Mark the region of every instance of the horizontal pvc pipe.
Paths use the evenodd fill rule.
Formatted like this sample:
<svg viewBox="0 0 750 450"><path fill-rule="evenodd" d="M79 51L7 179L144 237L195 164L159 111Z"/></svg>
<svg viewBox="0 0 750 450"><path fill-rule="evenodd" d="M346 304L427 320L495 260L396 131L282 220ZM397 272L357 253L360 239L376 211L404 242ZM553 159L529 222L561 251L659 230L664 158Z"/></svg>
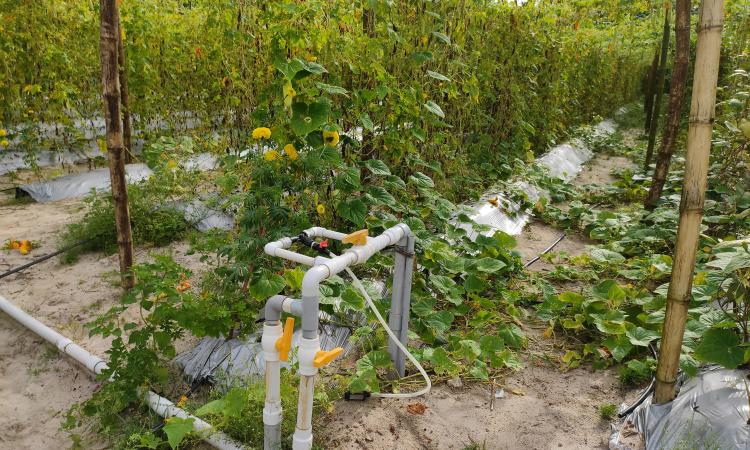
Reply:
<svg viewBox="0 0 750 450"><path fill-rule="evenodd" d="M20 309L0 295L0 309L17 321L72 358L97 375L104 371L107 367L106 361L88 352L68 338L53 330ZM169 400L149 391L146 396L146 401L149 407L160 416L166 418L175 416L185 419L193 419L193 429L197 432L212 433L202 438L204 441L221 450L239 450L246 447L220 432L215 430L209 423L189 414L176 406Z"/></svg>
<svg viewBox="0 0 750 450"><path fill-rule="evenodd" d="M264 247L264 251L267 255L278 257L309 266L313 266L315 263L315 258L287 250L291 245L291 240L288 238L281 238L283 239L267 243Z"/></svg>
<svg viewBox="0 0 750 450"><path fill-rule="evenodd" d="M309 237L323 237L340 241L348 234L338 232L321 227L312 227L304 231Z"/></svg>

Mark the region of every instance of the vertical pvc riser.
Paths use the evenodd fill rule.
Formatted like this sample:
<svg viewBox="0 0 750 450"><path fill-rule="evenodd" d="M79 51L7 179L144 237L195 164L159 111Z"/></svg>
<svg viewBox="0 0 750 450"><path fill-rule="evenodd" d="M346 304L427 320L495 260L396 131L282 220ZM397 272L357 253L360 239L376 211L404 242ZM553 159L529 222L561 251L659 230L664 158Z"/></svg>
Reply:
<svg viewBox="0 0 750 450"><path fill-rule="evenodd" d="M403 302L404 280L407 258L402 253L396 252L394 260L394 273L392 285L392 293L391 308L389 314L389 327L395 335L400 337L401 333L403 310ZM404 356L400 351L392 339L389 339L388 350L397 373L402 378L405 370L404 361ZM404 247L408 246L408 240L404 238L399 241L397 245Z"/></svg>
<svg viewBox="0 0 750 450"><path fill-rule="evenodd" d="M310 450L312 447L312 419L315 376L309 376L301 375L300 378L298 404L298 410L297 423L293 440L293 450Z"/></svg>
<svg viewBox="0 0 750 450"><path fill-rule="evenodd" d="M265 378L266 396L266 406L276 407L280 408L280 361L266 362ZM264 450L281 450L281 423L274 424L264 424Z"/></svg>
<svg viewBox="0 0 750 450"><path fill-rule="evenodd" d="M408 334L410 314L411 291L413 276L413 270L415 258L415 237L412 233L408 233L407 240L406 251L410 256L405 256L405 266L403 284L402 304L401 309L402 316L401 318L402 322L400 327L401 333L399 336L402 344L406 347L408 340ZM403 369L405 361L405 354L399 353L402 370L401 375L403 377Z"/></svg>
<svg viewBox="0 0 750 450"><path fill-rule="evenodd" d="M264 450L281 450L281 429L280 425L264 425Z"/></svg>

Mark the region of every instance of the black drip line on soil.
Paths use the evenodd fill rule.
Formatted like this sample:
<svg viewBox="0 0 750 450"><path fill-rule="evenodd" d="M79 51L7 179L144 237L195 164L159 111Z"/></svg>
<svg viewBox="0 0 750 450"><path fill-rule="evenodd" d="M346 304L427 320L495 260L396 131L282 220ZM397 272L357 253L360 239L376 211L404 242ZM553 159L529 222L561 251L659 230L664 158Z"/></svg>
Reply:
<svg viewBox="0 0 750 450"><path fill-rule="evenodd" d="M563 232L556 241L552 243L552 244L531 260L524 265L524 269L529 267L536 262L544 255L551 251L566 237L566 233Z"/></svg>

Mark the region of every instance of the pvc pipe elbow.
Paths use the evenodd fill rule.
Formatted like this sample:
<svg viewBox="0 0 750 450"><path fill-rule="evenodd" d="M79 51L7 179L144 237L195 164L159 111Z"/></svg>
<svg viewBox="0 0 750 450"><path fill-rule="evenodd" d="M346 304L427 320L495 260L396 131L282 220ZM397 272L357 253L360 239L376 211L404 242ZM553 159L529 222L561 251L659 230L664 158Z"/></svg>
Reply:
<svg viewBox="0 0 750 450"><path fill-rule="evenodd" d="M301 290L303 299L307 297L311 297L320 295L318 290L320 283L330 276L332 275L328 267L328 263L314 266L305 272L303 277ZM331 259L330 261L335 261L338 257Z"/></svg>
<svg viewBox="0 0 750 450"><path fill-rule="evenodd" d="M287 237L283 237L276 241L268 242L264 247L264 252L271 256L276 256L276 249L287 249L291 247L292 242L291 238Z"/></svg>
<svg viewBox="0 0 750 450"><path fill-rule="evenodd" d="M284 302L288 297L281 295L274 295L267 300L265 307L265 312L264 314L266 322L277 322L280 320L283 309Z"/></svg>

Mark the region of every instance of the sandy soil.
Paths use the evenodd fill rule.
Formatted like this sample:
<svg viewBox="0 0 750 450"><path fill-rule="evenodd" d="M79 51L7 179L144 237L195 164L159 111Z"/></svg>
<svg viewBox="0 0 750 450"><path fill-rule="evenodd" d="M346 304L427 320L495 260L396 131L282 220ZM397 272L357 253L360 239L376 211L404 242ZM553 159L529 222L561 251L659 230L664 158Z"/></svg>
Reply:
<svg viewBox="0 0 750 450"><path fill-rule="evenodd" d="M73 404L89 397L98 385L86 369L57 352L40 338L0 312L0 407L9 413L0 416L0 449L56 449L69 447L71 442L66 432L58 431L65 411ZM100 338L89 338L84 325L118 301L121 290L114 284L117 280L117 255L87 254L74 265L62 265L56 257L0 281L0 294L42 322L75 341L94 354L103 356L109 345ZM0 250L0 273L56 249L57 240L63 229L82 214L81 201L73 200L41 204L33 203L0 207L0 244L11 238L32 240L41 246L27 255ZM170 247L176 260L191 268L200 268L198 256L185 257L187 245L180 243ZM139 261L147 259L150 249L137 249L136 256Z"/></svg>
<svg viewBox="0 0 750 450"><path fill-rule="evenodd" d="M498 386L505 388L506 396L490 404L492 396L488 385L469 385L456 389L440 383L422 402L427 406L423 416L407 412L406 405L417 401L369 401L365 403L338 402L320 435L332 436L325 448L406 449L438 448L461 449L472 443L491 449L603 448L609 427L598 418L597 407L603 403L618 403L623 395L613 371L592 372L582 368L564 373L537 356L545 354L554 362L564 350L539 339L540 328L532 324L526 331L532 337L530 347L521 355L527 368L498 382ZM65 411L73 404L88 398L98 385L86 370L58 353L39 338L0 312L0 405L7 413L0 416L0 449L54 449L70 447L68 434L59 430ZM53 259L0 281L0 294L44 323L75 340L86 349L101 356L108 347L107 341L88 337L84 325L117 301L120 292L114 283L117 279L117 257L89 253L73 265L63 265ZM0 272L54 250L63 228L82 214L80 201L63 201L46 204L24 204L0 206L0 243L10 238L34 240L41 245L28 256L0 250ZM527 261L555 241L561 231L533 221L518 239L520 252ZM597 157L576 183L611 182L610 172L613 167L623 167L630 162L623 157ZM585 251L588 240L568 235L555 250L574 255ZM186 244L179 243L170 247L176 259L190 268L201 269L197 256L185 256ZM138 249L137 258L141 261L148 257L149 249ZM545 263L540 260L533 270L545 270ZM4 177L0 181L5 187L13 182ZM0 202L9 198L6 192Z"/></svg>

